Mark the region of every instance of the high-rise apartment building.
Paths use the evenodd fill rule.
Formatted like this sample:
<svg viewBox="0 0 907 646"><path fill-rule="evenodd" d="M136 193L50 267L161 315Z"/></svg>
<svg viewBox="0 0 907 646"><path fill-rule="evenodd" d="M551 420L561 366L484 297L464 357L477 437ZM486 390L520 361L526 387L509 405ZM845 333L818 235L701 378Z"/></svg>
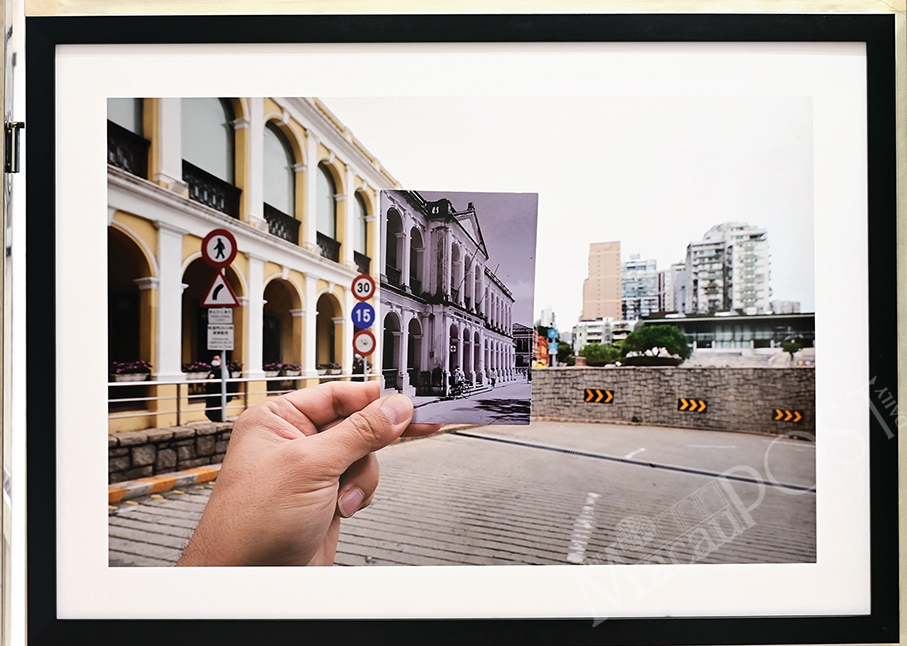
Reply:
<svg viewBox="0 0 907 646"><path fill-rule="evenodd" d="M747 314L763 314L771 311L770 265L767 230L745 223L730 222L712 226L701 241L690 242L687 249L686 270L687 303L684 311L691 313L710 313L720 311L739 310Z"/></svg>
<svg viewBox="0 0 907 646"><path fill-rule="evenodd" d="M580 319L585 321L606 318L618 319L622 318L621 256L619 241L595 243L590 244L589 263L589 277L584 281L583 292L583 310Z"/></svg>
<svg viewBox="0 0 907 646"><path fill-rule="evenodd" d="M623 263L622 280L622 318L629 321L634 321L651 314L659 310L659 284L656 263L655 259L642 259L640 254L632 254L629 260Z"/></svg>

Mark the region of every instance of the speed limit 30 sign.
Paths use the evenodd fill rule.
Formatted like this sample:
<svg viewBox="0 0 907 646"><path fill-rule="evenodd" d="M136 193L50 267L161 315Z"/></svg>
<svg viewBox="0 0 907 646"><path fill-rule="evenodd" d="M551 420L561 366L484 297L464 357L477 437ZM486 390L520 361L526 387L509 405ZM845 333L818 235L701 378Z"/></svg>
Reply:
<svg viewBox="0 0 907 646"><path fill-rule="evenodd" d="M373 297L376 291L376 285L374 279L370 276L366 274L359 274L353 281L351 287L354 298L360 301L366 301Z"/></svg>

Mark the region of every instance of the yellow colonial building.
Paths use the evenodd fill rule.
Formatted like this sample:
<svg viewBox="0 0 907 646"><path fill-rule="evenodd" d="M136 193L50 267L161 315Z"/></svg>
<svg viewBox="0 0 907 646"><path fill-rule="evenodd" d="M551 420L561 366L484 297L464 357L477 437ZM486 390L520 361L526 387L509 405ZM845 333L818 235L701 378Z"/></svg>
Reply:
<svg viewBox="0 0 907 646"><path fill-rule="evenodd" d="M300 364L303 385L316 382L327 369L349 376L353 365L351 309L356 302L349 288L354 276L365 272L379 279L378 190L401 187L317 98L145 98L108 101L108 353L110 362L146 361L152 365L149 380L125 387L111 386L110 432L169 426L205 419L205 406L197 385L186 384L185 364L210 360L215 353L207 349L207 308L201 304L216 272L201 259L201 240L215 228L228 229L237 241L238 255L225 274L241 305L234 310L235 344L229 360L243 364L230 414L266 396L265 364Z"/></svg>

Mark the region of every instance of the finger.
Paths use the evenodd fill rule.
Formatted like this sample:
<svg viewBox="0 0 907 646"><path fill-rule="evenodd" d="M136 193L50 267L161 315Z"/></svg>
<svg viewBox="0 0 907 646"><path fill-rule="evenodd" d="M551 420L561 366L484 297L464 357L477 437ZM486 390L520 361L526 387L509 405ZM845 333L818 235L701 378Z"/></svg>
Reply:
<svg viewBox="0 0 907 646"><path fill-rule="evenodd" d="M324 426L338 419L346 418L354 412L362 409L380 396L380 384L376 381L363 383L359 382L336 382L301 389L280 397L271 398L261 404L271 413L284 420L307 435L312 435Z"/></svg>
<svg viewBox="0 0 907 646"><path fill-rule="evenodd" d="M379 481L379 466L376 454L370 453L352 464L341 479L338 495L338 511L342 517L347 518L369 505L373 497Z"/></svg>
<svg viewBox="0 0 907 646"><path fill-rule="evenodd" d="M442 424L410 424L401 436L408 437L420 437L430 435L438 432L442 428Z"/></svg>
<svg viewBox="0 0 907 646"><path fill-rule="evenodd" d="M305 438L305 450L313 460L320 461L320 465L329 472L341 474L355 462L370 453L380 449L397 439L407 427L412 417L413 405L410 399L404 395L395 394L373 402L361 410L354 413L342 422L327 431Z"/></svg>

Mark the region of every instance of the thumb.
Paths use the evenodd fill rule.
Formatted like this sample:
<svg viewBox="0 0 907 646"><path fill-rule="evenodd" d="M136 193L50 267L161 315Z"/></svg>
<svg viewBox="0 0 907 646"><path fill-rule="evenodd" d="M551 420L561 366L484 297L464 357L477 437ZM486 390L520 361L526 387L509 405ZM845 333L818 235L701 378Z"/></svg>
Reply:
<svg viewBox="0 0 907 646"><path fill-rule="evenodd" d="M350 465L372 452L376 451L393 442L400 436L410 423L413 413L413 402L405 395L395 394L375 401L363 409L354 413L337 425L313 436L306 438L307 449L312 457L324 459L324 466L340 474L344 472Z"/></svg>

